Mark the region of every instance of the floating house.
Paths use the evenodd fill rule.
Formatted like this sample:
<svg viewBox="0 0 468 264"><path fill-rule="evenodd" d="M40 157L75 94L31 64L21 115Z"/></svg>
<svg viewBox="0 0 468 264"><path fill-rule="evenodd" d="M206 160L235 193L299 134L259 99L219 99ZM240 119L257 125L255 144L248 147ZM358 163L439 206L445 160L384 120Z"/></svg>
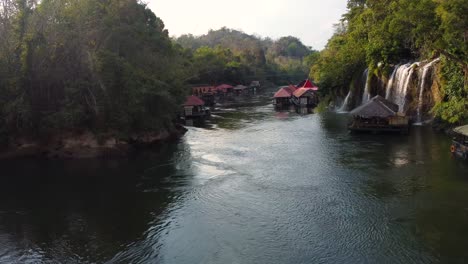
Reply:
<svg viewBox="0 0 468 264"><path fill-rule="evenodd" d="M319 101L318 96L316 92L309 88L298 88L293 94L292 100L293 102L296 106L313 108L317 106Z"/></svg>
<svg viewBox="0 0 468 264"><path fill-rule="evenodd" d="M232 94L234 91L234 87L232 85L226 84L222 84L216 87L216 91L219 93L226 94Z"/></svg>
<svg viewBox="0 0 468 264"><path fill-rule="evenodd" d="M247 86L242 85L238 85L233 88L234 92L237 96L241 95L245 95L249 93L249 90Z"/></svg>
<svg viewBox="0 0 468 264"><path fill-rule="evenodd" d="M203 86L199 87L193 87L192 90L192 94L197 95L195 96L200 96L204 94L212 94L216 93L216 87L212 86Z"/></svg>
<svg viewBox="0 0 468 264"><path fill-rule="evenodd" d="M210 115L210 111L205 108L205 102L196 96L193 95L188 97L183 105L183 117L186 119L204 119Z"/></svg>
<svg viewBox="0 0 468 264"><path fill-rule="evenodd" d="M260 81L252 81L249 86L249 87L254 88L260 88L261 86Z"/></svg>
<svg viewBox="0 0 468 264"><path fill-rule="evenodd" d="M312 108L317 106L319 102L319 100L317 92L319 88L315 85L308 79L307 79L302 82L296 86L297 89L293 92L292 101L296 106L301 107Z"/></svg>
<svg viewBox="0 0 468 264"><path fill-rule="evenodd" d="M192 94L197 96L203 100L205 102L205 106L210 106L208 107L214 106L215 103L216 87L212 86L204 86L200 87L193 87L192 90Z"/></svg>
<svg viewBox="0 0 468 264"><path fill-rule="evenodd" d="M380 96L376 96L366 103L350 112L353 117L353 121L348 128L352 131L360 131L377 133L380 132L394 132L407 133L409 129L409 118L398 113L399 106L391 102Z"/></svg>
<svg viewBox="0 0 468 264"><path fill-rule="evenodd" d="M291 99L294 92L295 90L296 92L296 87L292 85L288 86L285 86L280 88L274 95L274 103L275 107L279 108L286 107L291 105Z"/></svg>
<svg viewBox="0 0 468 264"><path fill-rule="evenodd" d="M468 160L468 125L458 127L453 130L455 134L455 136L453 139L452 144L450 149L453 154L461 157L466 160Z"/></svg>

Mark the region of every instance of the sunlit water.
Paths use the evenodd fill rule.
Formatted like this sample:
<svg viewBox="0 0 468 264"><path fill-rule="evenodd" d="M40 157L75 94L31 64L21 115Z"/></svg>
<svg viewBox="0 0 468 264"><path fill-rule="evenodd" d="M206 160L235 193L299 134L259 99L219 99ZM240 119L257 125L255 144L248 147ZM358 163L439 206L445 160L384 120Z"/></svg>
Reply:
<svg viewBox="0 0 468 264"><path fill-rule="evenodd" d="M313 263L429 263L438 262L461 263L468 260L468 164L452 158L449 152L450 138L423 127L415 127L409 135L352 135L346 131L347 115L330 113L302 115L287 112L275 113L270 105L259 105L232 109L218 113L208 128L192 128L180 142L162 146L158 153L145 154L125 160L45 161L29 160L1 162L0 211L0 263Z"/></svg>

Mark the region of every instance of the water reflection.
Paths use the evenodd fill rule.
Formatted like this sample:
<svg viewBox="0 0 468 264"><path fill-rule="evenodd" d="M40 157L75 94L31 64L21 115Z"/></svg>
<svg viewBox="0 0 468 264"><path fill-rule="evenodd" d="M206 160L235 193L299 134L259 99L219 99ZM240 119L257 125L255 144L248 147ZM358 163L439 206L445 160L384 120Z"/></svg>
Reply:
<svg viewBox="0 0 468 264"><path fill-rule="evenodd" d="M160 152L118 161L95 160L77 161L47 161L25 160L2 163L2 176L0 188L0 263L22 262L101 262L107 260L128 245L142 239L142 235L170 209L169 205L181 198L186 183L183 166L175 155L186 155L182 145L174 149L175 146L163 146Z"/></svg>

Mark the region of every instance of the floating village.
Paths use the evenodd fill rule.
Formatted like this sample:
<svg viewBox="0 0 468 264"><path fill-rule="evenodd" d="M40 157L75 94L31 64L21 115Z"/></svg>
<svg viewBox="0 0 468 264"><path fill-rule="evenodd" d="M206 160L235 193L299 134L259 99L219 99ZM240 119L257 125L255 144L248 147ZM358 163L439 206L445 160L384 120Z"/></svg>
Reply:
<svg viewBox="0 0 468 264"><path fill-rule="evenodd" d="M379 134L393 133L408 134L411 126L424 124L422 111L425 106L425 97L432 97L427 87L432 80L430 74L433 65L437 63L438 59L428 63L414 63L395 66L394 70L387 84L380 85L386 96L379 95L378 88L373 87L370 73L367 69L363 75L364 86L360 96L354 96L355 91L350 90L339 107L332 103L328 108L340 113L349 115L348 131L353 132ZM257 95L262 89L259 81L254 81L249 85L236 85L223 84L216 86L191 87L192 94L186 98L181 110L180 119L188 126L203 124L219 106L223 106L249 99ZM320 102L319 88L312 80L306 79L296 85L279 86L277 92L273 92L269 95L273 108L277 111L284 111L295 112L302 115L314 113ZM453 128L450 134L453 135L452 145L449 147L452 154L468 161L468 125ZM416 93L419 97L412 104L414 109L412 111L409 101L411 83L417 83L418 89ZM420 75L415 73L420 70Z"/></svg>

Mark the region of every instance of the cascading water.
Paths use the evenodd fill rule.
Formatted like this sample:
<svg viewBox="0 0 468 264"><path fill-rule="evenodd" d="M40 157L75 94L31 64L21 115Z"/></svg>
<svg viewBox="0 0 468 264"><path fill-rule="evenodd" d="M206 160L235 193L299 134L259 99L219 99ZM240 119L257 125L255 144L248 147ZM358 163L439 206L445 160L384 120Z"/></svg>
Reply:
<svg viewBox="0 0 468 264"><path fill-rule="evenodd" d="M348 109L349 104L352 98L352 91L349 91L342 105L338 110L338 112L346 112Z"/></svg>
<svg viewBox="0 0 468 264"><path fill-rule="evenodd" d="M436 63L440 61L440 58L437 58L424 66L422 70L421 83L419 91L419 95L417 113L417 122L420 123L422 122L422 109L424 102L423 103L424 97L424 92L426 84L427 75L433 68L432 66Z"/></svg>
<svg viewBox="0 0 468 264"><path fill-rule="evenodd" d="M395 74L394 79L390 87L387 87L388 93L388 99L392 101L399 106L399 112L405 112L406 97L408 92L408 88L415 70L415 67L419 66L419 62L411 64L405 64L398 67Z"/></svg>
<svg viewBox="0 0 468 264"><path fill-rule="evenodd" d="M396 65L394 69L391 76L386 88L386 92L385 99L389 100L390 98L391 93L391 89L393 86L394 81L398 68L399 70L400 65Z"/></svg>
<svg viewBox="0 0 468 264"><path fill-rule="evenodd" d="M365 80L365 86L362 98L362 104L363 104L367 103L370 99L370 92L369 75L369 69L366 69L364 72L363 76L363 80Z"/></svg>

